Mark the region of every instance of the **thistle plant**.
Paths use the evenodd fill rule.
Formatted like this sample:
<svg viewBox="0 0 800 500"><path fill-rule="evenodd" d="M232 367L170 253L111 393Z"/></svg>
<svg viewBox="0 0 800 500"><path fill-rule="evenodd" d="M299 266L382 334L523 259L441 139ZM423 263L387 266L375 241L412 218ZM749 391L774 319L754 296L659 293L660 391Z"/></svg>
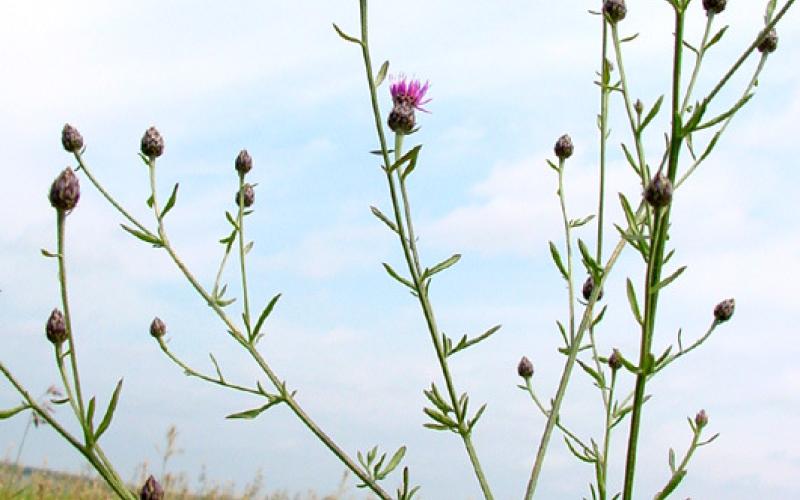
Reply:
<svg viewBox="0 0 800 500"><path fill-rule="evenodd" d="M520 388L532 402L532 413L543 416L545 426L529 437L532 462L524 484L524 500L534 498L555 433L562 438L571 455L591 468L591 499L669 498L683 481L696 452L719 435L706 435L713 422L704 409L688 419L691 436L681 457L670 447L663 486L647 493L635 489L650 380L678 360L707 342L718 327L732 319L736 308L733 297L708 306L709 325L687 342L679 330L675 345L654 353L661 293L684 274L688 266L674 264L669 232L683 221L672 218L674 205L681 202L681 187L712 154L731 121L753 97L762 69L779 47L776 27L796 0L767 0L763 28L708 91L697 88L704 62L728 30L717 23L728 7L726 0L667 0L672 12L671 72L662 97L645 104L630 85L625 66L625 45L636 41L628 24L631 12L642 7L619 0L597 1L595 14L601 34L599 71L597 212L576 216L570 211L570 159L589 139L563 133L553 144L553 157L544 163L554 172L564 240L548 242L550 256L566 291L565 316L555 322L564 364L556 388L544 388L539 381L541 349L527 345L516 367ZM187 262L169 237L170 212L179 209L179 183L164 191L157 181L171 165L165 138L154 125L146 129L138 144L149 187L140 207L125 207L89 168L83 137L74 126L64 125L60 143L76 163L59 173L47 196L56 213L56 251L41 250L45 257L56 260L61 301L46 320L44 337L51 345L62 386L48 390L49 400L38 402L1 362L0 371L22 398L20 405L0 412L3 419L28 410L34 422L46 422L87 460L119 498L165 499L164 488L153 475L134 489L125 484L98 443L114 418L122 387L120 379L98 422L99 406L95 397L87 398L82 387L67 286L66 221L79 204L81 175L122 218L121 229L138 241L157 250L174 265L245 360L259 371L254 382L230 379L212 352L209 366L196 366L169 346L170 335L185 335L185 328L155 310L149 325L143 321L141 331L183 374L225 390L241 393L252 399L254 406L227 414L229 420L253 420L280 406L289 410L310 433L359 480L359 485L382 500L418 498L409 467L401 467L407 446L383 453L377 446L349 452L311 417L288 382L279 376L260 346L282 294L261 298L250 296L248 260L255 243L246 236L263 199L256 199L258 168L255 160L245 148L233 157L228 205L220 211L229 228L216 242L221 259L207 283ZM460 262L459 252L439 260L421 254L412 205L414 172L423 167L421 144L410 145L428 120L439 119L428 110L432 92L430 81L390 73L389 60L373 67L367 0L359 0L359 31L357 37L334 24L337 35L360 50L374 130L377 156L387 185L386 208L368 207L399 247L398 262L381 263L387 275L411 295L422 317L438 374L421 392L426 429L453 435L463 448L475 489L487 500L496 498L475 442L487 404L471 402L465 382L454 377L457 353L477 346L501 331L498 324L458 338L446 335L438 322L432 286L438 275ZM584 376L598 389L600 435L590 437L561 414L575 375ZM604 333L604 315L614 305L600 301L621 282L630 310L630 323L638 333L638 350L626 353L612 332ZM617 187L605 185L611 156L623 158L633 173L639 190L617 195L624 219L610 223L607 216L608 194ZM75 436L54 417L51 404L69 406L83 435ZM645 150L659 114L670 122L661 149ZM636 275L610 279L624 251L642 266ZM616 109L628 125L619 149L613 145L609 122ZM688 16L705 16L705 27L698 44L685 30ZM615 432L627 429L624 456L610 456ZM745 62L759 59L742 89L735 89L733 77L748 70ZM225 283L226 269L237 264L235 285ZM723 89L740 91L741 98L723 102ZM612 226L619 235L612 247L604 238ZM610 463L621 464L622 476L612 477ZM594 229L594 241L578 237ZM133 215L147 208L148 220Z"/></svg>

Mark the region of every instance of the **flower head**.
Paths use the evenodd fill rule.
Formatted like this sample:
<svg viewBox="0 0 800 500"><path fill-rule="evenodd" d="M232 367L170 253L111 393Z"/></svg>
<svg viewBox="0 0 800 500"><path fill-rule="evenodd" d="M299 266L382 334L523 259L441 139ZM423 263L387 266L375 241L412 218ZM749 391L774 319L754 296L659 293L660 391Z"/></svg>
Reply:
<svg viewBox="0 0 800 500"><path fill-rule="evenodd" d="M157 339L163 337L166 333L166 326L164 322L159 318L155 317L151 323L150 328L150 335Z"/></svg>
<svg viewBox="0 0 800 500"><path fill-rule="evenodd" d="M49 341L56 345L60 344L67 340L68 336L65 320L62 312L58 309L54 309L49 317L45 327L46 335Z"/></svg>
<svg viewBox="0 0 800 500"><path fill-rule="evenodd" d="M62 144L65 150L69 152L76 153L80 152L83 147L83 139L78 130L69 124L65 124L62 130Z"/></svg>
<svg viewBox="0 0 800 500"><path fill-rule="evenodd" d="M388 124L391 130L400 134L408 134L414 129L415 123L415 110L418 109L424 112L429 112L421 106L431 101L425 98L430 83L426 81L424 85L418 80L407 80L405 76L401 74L396 79L390 86L390 91L393 103L393 108L388 117Z"/></svg>
<svg viewBox="0 0 800 500"><path fill-rule="evenodd" d="M68 212L75 208L80 198L80 188L78 179L73 172L71 168L67 167L54 181L51 186L49 194L49 200L52 206L60 211Z"/></svg>
<svg viewBox="0 0 800 500"><path fill-rule="evenodd" d="M731 318L734 312L735 308L735 300L731 298L722 301L716 305L713 312L716 322L721 323L727 321Z"/></svg>
<svg viewBox="0 0 800 500"><path fill-rule="evenodd" d="M141 153L152 160L162 155L164 151L164 139L155 127L151 126L145 132L141 140Z"/></svg>
<svg viewBox="0 0 800 500"><path fill-rule="evenodd" d="M534 368L532 362L525 356L523 356L520 361L517 368L517 372L520 377L527 379L531 377L534 372Z"/></svg>

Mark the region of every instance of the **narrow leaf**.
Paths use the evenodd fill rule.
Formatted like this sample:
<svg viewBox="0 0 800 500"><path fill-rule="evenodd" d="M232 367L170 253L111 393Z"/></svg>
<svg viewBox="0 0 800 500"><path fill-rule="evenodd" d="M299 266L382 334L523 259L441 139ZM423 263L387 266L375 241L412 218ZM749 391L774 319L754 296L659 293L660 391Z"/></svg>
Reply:
<svg viewBox="0 0 800 500"><path fill-rule="evenodd" d="M43 248L39 250L43 256L51 258L58 257L59 257L59 254L51 252Z"/></svg>
<svg viewBox="0 0 800 500"><path fill-rule="evenodd" d="M684 470L679 470L672 476L670 480L661 492L660 492L655 496L655 500L661 500L667 498L677 487L686 475L688 473Z"/></svg>
<svg viewBox="0 0 800 500"><path fill-rule="evenodd" d="M652 107L641 124L638 130L641 133L646 127L655 117L659 111L664 99L663 93L657 100Z"/></svg>
<svg viewBox="0 0 800 500"><path fill-rule="evenodd" d="M7 410L0 410L0 420L7 419L14 416L18 413L30 408L28 405L24 404Z"/></svg>
<svg viewBox="0 0 800 500"><path fill-rule="evenodd" d="M142 241L152 244L157 247L163 246L161 240L157 237L148 232L148 233L143 232L139 230L131 228L123 224L119 225L126 231Z"/></svg>
<svg viewBox="0 0 800 500"><path fill-rule="evenodd" d="M254 419L262 413L271 407L283 401L280 397L274 397L270 402L258 408L253 409L237 413L232 414L225 417L227 419Z"/></svg>
<svg viewBox="0 0 800 500"><path fill-rule="evenodd" d="M415 288L414 284L410 281L400 276L390 265L386 263L382 263L383 266L388 274L393 278L402 284L414 290Z"/></svg>
<svg viewBox="0 0 800 500"><path fill-rule="evenodd" d="M729 27L730 26L726 25L717 32L706 45L705 48L706 50L712 46L719 42L726 32Z"/></svg>
<svg viewBox="0 0 800 500"><path fill-rule="evenodd" d="M429 269L426 269L422 276L423 280L433 276L437 273L442 271L450 267L456 263L460 260L461 256L460 254L454 254L454 255L435 265Z"/></svg>
<svg viewBox="0 0 800 500"><path fill-rule="evenodd" d="M379 87L382 83L386 77L389 66L389 62L387 59L381 66L375 78L375 87Z"/></svg>
<svg viewBox="0 0 800 500"><path fill-rule="evenodd" d="M271 313L282 294L278 293L271 299L260 315L256 323L255 327L253 331L253 337L257 336L266 319Z"/></svg>
<svg viewBox="0 0 800 500"><path fill-rule="evenodd" d="M452 354L471 346L487 338L493 334L500 329L502 325L495 325L482 334L477 337L467 340L466 335L463 337L456 347L450 350L449 354Z"/></svg>
<svg viewBox="0 0 800 500"><path fill-rule="evenodd" d="M361 45L363 45L362 44L361 40L346 34L334 23L333 22L333 27L338 35L345 40L354 43Z"/></svg>
<svg viewBox="0 0 800 500"><path fill-rule="evenodd" d="M627 295L630 306L635 318L640 325L642 324L642 319L638 303L635 292L634 287L629 277L626 283L626 287Z"/></svg>
<svg viewBox="0 0 800 500"><path fill-rule="evenodd" d="M398 233L398 229L396 224L392 221L375 206L369 206L373 214L374 215L391 229L393 232Z"/></svg>
<svg viewBox="0 0 800 500"><path fill-rule="evenodd" d="M473 428L484 412L487 406L485 402L478 410L474 416L468 423L468 432L471 432Z"/></svg>
<svg viewBox="0 0 800 500"><path fill-rule="evenodd" d="M154 203L154 199L153 195L150 195L146 201L147 206L150 208L152 208Z"/></svg>
<svg viewBox="0 0 800 500"><path fill-rule="evenodd" d="M549 245L552 258L556 266L565 280L569 280L568 275L557 248L555 244L550 240Z"/></svg>
<svg viewBox="0 0 800 500"><path fill-rule="evenodd" d="M663 288L667 286L680 276L685 270L687 266L682 266L669 276L661 281L655 286L651 288L650 293L653 294L657 292Z"/></svg>
<svg viewBox="0 0 800 500"><path fill-rule="evenodd" d="M110 424L117 406L123 383L123 379L120 379L117 384L103 418L95 433L94 439L95 441L99 440L100 436L106 431Z"/></svg>
<svg viewBox="0 0 800 500"><path fill-rule="evenodd" d="M394 454L390 459L385 468L375 476L379 476L378 479L381 479L387 476L399 465L403 458L405 454L406 450L406 446L401 446Z"/></svg>
<svg viewBox="0 0 800 500"><path fill-rule="evenodd" d="M180 184L176 183L161 213L160 219L164 220L163 219L170 210L174 207L176 200L177 193L179 185Z"/></svg>

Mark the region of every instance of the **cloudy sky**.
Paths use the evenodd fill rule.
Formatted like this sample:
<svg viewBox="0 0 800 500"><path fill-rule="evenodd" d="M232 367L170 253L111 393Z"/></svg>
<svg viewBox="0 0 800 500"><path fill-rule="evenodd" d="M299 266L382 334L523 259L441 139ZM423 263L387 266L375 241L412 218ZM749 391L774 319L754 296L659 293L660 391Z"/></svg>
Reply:
<svg viewBox="0 0 800 500"><path fill-rule="evenodd" d="M458 438L424 429L422 389L441 378L418 305L381 270L381 261L403 268L398 243L367 208L390 206L384 177L370 151L377 146L359 51L334 35L331 21L356 34L359 19L356 0L300 2L20 2L4 4L0 18L0 142L4 156L0 189L0 358L34 394L59 380L42 327L59 300L54 261L42 257L38 249L55 247L55 216L45 197L51 180L73 160L61 150L59 135L64 122L77 126L87 142L86 161L105 185L142 220L148 220L146 170L136 156L142 131L155 124L166 138L166 153L158 164L162 192L181 182L178 204L167 220L172 242L205 285L213 282L236 182L233 159L242 147L253 154L257 199L248 234L256 241L249 263L252 300L258 305L283 292L260 349L313 417L348 451L408 445L407 462L424 499L479 498L478 488ZM599 57L599 21L586 12L601 2L473 2L408 0L399 6L373 1L370 29L374 61L391 60L391 73L403 72L431 81L431 114L418 116L422 129L412 140L426 144L410 186L423 259L431 264L460 251L463 261L437 278L431 295L442 330L453 336L505 325L493 339L451 359L457 387L488 406L474 440L498 499L521 498L544 421L517 385L515 365L523 353L536 364L535 385L545 401L554 393L561 368L555 320L566 317L566 292L548 257L547 240L562 241L554 175L544 164L558 135L571 133L577 152L567 165L570 212L579 217L596 210L597 88L592 84ZM676 194L672 233L675 265L688 265L688 271L664 293L655 349L674 343L679 327L689 339L703 334L718 300L735 296L737 313L703 348L672 366L652 382L642 439L638 489L645 498L666 482L668 448L682 452L691 438L685 417L705 408L719 440L697 453L679 497L740 499L800 497L800 380L796 285L800 280L800 224L796 218L800 113L800 12L791 11L780 29L780 46L763 73L756 97L734 120L711 159ZM104 447L125 478L142 462L158 473L164 432L174 423L181 452L168 466L194 480L204 468L210 480L242 486L262 470L267 489L332 491L344 468L281 406L252 421L229 421L224 416L260 403L186 377L162 355L146 331L154 314L166 320L171 348L191 365L208 372L212 351L229 379L251 384L260 375L162 252L141 244L119 229L120 218L81 175L82 197L68 224L70 294L85 391L106 402L118 378L125 377L124 393ZM634 93L648 104L667 91L672 23L666 1L632 2L622 31L641 35L626 47L626 66ZM598 338L601 353L618 347L634 358L638 334L624 297L625 276L641 283L642 262L627 250L606 287L609 312ZM758 31L765 1L733 2L717 21L732 27L710 55L697 89L707 91ZM541 498L576 498L587 494L593 470L575 461L555 438L541 482ZM563 420L583 436L599 436L602 410L598 392L578 373L568 393ZM608 190L610 216L619 221L616 192L637 196L636 181L616 145L629 140L618 99L614 99ZM80 471L83 462L46 428L30 434L21 458L27 464ZM0 451L13 461L27 420L21 415L0 425ZM626 426L615 435L611 483L620 487ZM660 157L664 112L646 137L652 163ZM698 41L704 20L699 0L692 5L687 38ZM0 382L0 408L15 406L20 397ZM718 112L742 90L744 74L721 96ZM236 289L234 264L225 278ZM58 418L70 423L68 411L59 408ZM593 227L578 234L593 242Z"/></svg>

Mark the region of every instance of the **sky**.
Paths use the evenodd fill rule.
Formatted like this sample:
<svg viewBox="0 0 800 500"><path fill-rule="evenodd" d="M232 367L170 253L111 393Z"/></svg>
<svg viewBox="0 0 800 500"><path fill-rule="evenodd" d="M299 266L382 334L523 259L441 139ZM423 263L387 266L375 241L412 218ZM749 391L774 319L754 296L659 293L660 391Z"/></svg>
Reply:
<svg viewBox="0 0 800 500"><path fill-rule="evenodd" d="M368 208L391 206L384 176L372 151L377 144L359 50L334 34L331 22L356 35L359 4L353 0L290 2L19 2L3 4L0 20L0 142L4 157L0 187L0 360L36 395L59 380L42 326L59 300L55 263L39 253L55 247L55 216L45 196L54 176L75 161L60 148L60 130L68 122L84 134L87 165L120 202L149 225L147 171L136 155L144 129L155 124L167 143L158 167L161 195L180 182L178 202L166 221L172 244L203 284L213 284L237 181L232 162L244 147L254 158L255 212L249 219L251 301L258 307L282 292L260 350L307 411L347 451L409 446L405 461L423 499L477 499L481 495L458 437L425 429L423 389L442 380L417 302L382 270L381 262L404 267L398 243ZM409 186L422 259L429 265L460 252L462 261L436 278L430 294L441 328L452 337L504 325L494 337L450 359L456 386L487 409L475 432L475 444L498 500L522 497L545 420L517 386L516 363L525 354L536 366L533 383L543 401L554 394L563 364L555 322L566 318L566 291L548 255L549 239L564 248L554 173L545 166L557 137L568 132L577 146L565 174L569 210L576 218L596 211L598 89L593 83L600 53L598 18L587 13L601 2L472 2L407 0L402 7L374 1L369 14L374 65L390 59L390 74L404 73L431 82L429 114L417 114L421 130L406 142L425 144ZM800 109L800 15L795 8L779 27L779 50L770 57L753 100L736 116L712 155L675 195L670 245L676 249L671 266L686 265L688 270L662 294L654 351L675 343L679 327L687 340L703 335L717 301L735 296L737 312L702 348L672 365L649 384L637 481L637 494L649 497L667 481L669 447L681 454L692 438L685 418L704 408L719 439L696 453L678 498L791 498L800 496L800 380L796 285L800 280L800 225L796 216ZM246 384L264 378L166 257L120 230L121 219L81 174L81 202L67 220L69 290L84 391L106 402L119 378L125 383L113 425L103 438L105 450L126 479L143 463L159 474L165 431L175 424L181 452L167 464L170 471L243 487L261 471L267 490L333 492L343 472L343 466L281 405L251 421L226 420L224 416L261 403L184 376L148 336L148 325L156 314L166 322L170 349L196 369L213 374L208 354L213 352L227 378ZM668 90L672 22L666 1L631 2L621 31L640 36L625 46L625 66L633 93L648 105ZM634 359L639 337L625 298L625 277L641 284L643 262L628 248L608 280L604 301L610 306L597 340L601 354L615 347ZM759 30L765 2L731 2L717 22L731 28L709 54L698 80L698 92L707 92ZM572 458L559 437L553 439L539 489L541 499L587 497L592 468ZM607 186L609 219L622 221L616 193L638 196L637 182L618 146L630 140L619 97L614 95ZM599 437L603 411L598 391L578 372L570 385L561 420L582 436ZM36 429L24 444L22 463L76 471L83 469L80 456L49 429ZM25 415L0 423L0 453L13 461L26 424ZM651 164L660 159L667 116L662 110L644 138ZM621 426L612 443L611 484L621 488L627 425ZM720 96L717 113L735 101L754 66L754 59ZM691 4L686 37L698 41L705 20L699 0ZM4 380L0 385L0 409L15 406L21 399ZM231 291L239 290L234 259L224 275ZM391 102L386 83L379 89L384 117ZM592 243L596 229L590 224L577 235ZM56 416L75 431L66 407ZM400 478L391 475L385 486L393 492ZM240 300L228 308L238 318ZM617 242L612 227L605 241Z"/></svg>

